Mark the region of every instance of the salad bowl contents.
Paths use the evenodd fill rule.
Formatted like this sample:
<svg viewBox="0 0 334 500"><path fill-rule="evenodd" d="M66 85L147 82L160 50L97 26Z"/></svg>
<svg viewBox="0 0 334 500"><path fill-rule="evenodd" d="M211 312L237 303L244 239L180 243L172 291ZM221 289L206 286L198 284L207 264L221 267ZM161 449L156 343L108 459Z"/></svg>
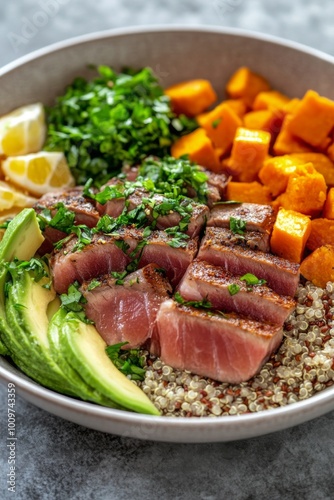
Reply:
<svg viewBox="0 0 334 500"><path fill-rule="evenodd" d="M73 420L76 405L87 405L98 418L132 418L146 426L143 414L151 415L153 427L179 421L181 426L193 422L220 421L232 422L236 414L241 421L268 413L274 415L329 393L334 382L333 270L334 101L308 88L298 98L272 88L269 74L263 75L244 66L220 77L227 90L224 99L209 78L187 78L163 87L150 67L120 71L101 65L89 79L77 76L55 100L45 107L39 102L25 105L0 117L1 165L4 189L2 218L4 235L0 245L1 268L0 291L0 352L37 383L62 395ZM109 431L119 432L113 424Z"/></svg>

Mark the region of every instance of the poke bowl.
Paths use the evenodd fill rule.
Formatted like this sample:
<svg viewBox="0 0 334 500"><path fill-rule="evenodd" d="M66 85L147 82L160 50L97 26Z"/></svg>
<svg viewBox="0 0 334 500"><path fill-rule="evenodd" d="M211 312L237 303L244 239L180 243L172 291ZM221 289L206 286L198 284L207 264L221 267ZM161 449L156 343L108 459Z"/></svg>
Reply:
<svg viewBox="0 0 334 500"><path fill-rule="evenodd" d="M276 357L271 357L261 372L254 374L253 385L248 386L232 382L221 386L217 381L191 377L190 371L175 371L158 359L149 360L147 367L158 374L138 385L149 395L163 414L146 414L124 410L121 405L112 408L78 399L44 387L26 375L6 356L0 356L0 382L14 384L18 391L26 400L55 415L96 430L134 438L174 442L217 442L248 438L284 429L308 421L334 409L333 361L334 334L331 320L334 286L330 283L322 290L311 284L299 291L297 306L293 320L287 323L287 331L298 330L302 337L284 337L285 346ZM306 47L267 36L235 30L208 28L173 27L150 29L146 28L117 30L79 37L36 52L6 66L0 72L0 117L20 107L40 102L50 107L76 77L92 78L92 66L107 66L119 73L124 67L139 69L147 67L152 68L163 90L181 82L197 79L210 81L219 102L226 97L224 90L231 76L240 68L247 67L270 82L271 87L284 95L300 99L311 89L322 96L333 100L334 58ZM310 363L305 372L314 372L314 384L310 375L304 379L299 373L306 367L300 364L303 352ZM311 327L313 320L321 321L326 317L326 325L319 323L320 342ZM317 348L322 347L322 342L328 342L325 359ZM165 409L173 403L177 413ZM179 389L181 400L172 400ZM277 378L274 390L271 384L273 377ZM197 401L202 410L192 406ZM300 375L300 384L294 379ZM326 308L321 302L326 299Z"/></svg>

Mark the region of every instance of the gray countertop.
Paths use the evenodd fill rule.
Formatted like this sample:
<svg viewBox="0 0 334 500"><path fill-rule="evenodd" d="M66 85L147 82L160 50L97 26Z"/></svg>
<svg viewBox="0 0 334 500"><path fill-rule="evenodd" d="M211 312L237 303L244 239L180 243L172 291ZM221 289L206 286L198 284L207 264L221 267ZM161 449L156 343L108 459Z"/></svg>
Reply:
<svg viewBox="0 0 334 500"><path fill-rule="evenodd" d="M33 406L17 396L16 404L17 454L16 493L7 491L8 456L5 437L1 438L0 497L5 498L36 499L116 499L146 498L215 500L213 499L307 499L333 499L334 412L308 423L277 433L238 442L196 445L157 443L113 436L86 429L51 415ZM264 0L155 0L101 0L97 2L82 0L16 0L11 2L0 2L0 66L45 45L81 34L112 28L134 25L177 24L198 25L207 24L242 28L272 34L309 45L334 55L334 30L332 26L334 3L330 0L319 2L308 0L279 0L275 2ZM7 388L0 386L0 428L4 430L7 423Z"/></svg>

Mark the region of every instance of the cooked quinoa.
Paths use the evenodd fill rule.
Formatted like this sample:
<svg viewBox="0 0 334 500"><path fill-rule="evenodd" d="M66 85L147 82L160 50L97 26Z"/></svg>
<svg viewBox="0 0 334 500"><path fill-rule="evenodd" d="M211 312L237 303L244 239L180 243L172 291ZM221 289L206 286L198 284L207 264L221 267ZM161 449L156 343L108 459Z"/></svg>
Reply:
<svg viewBox="0 0 334 500"><path fill-rule="evenodd" d="M334 283L329 282L324 290L307 281L304 286L300 284L296 295L297 307L285 323L283 341L277 352L273 354L257 375L248 381L235 385L217 382L188 372L176 370L165 364L158 358L151 358L146 352L146 361L147 367L145 381L138 383L164 416L177 417L236 415L276 408L309 398L314 394L334 384Z"/></svg>

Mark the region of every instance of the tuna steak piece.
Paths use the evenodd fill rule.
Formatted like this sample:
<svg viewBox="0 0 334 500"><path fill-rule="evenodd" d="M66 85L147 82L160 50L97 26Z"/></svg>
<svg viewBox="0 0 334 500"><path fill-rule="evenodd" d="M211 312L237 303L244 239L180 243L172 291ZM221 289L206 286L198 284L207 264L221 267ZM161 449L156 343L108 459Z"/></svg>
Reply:
<svg viewBox="0 0 334 500"><path fill-rule="evenodd" d="M251 273L260 279L265 279L267 285L279 294L284 295L294 296L298 287L299 279L299 265L273 255L259 251L253 250L237 245L229 244L226 238L225 230L220 228L208 227L205 235L202 240L197 259L206 261L211 264L218 266L222 266L225 270L237 276L241 276L247 273Z"/></svg>
<svg viewBox="0 0 334 500"><path fill-rule="evenodd" d="M223 172L219 173L215 173L208 170L204 170L208 177L208 178L207 182L209 186L218 190L219 196L223 200L226 193L226 187L231 178L232 177Z"/></svg>
<svg viewBox="0 0 334 500"><path fill-rule="evenodd" d="M270 237L275 220L275 216L274 211L271 206L252 203L228 204L223 204L218 204L213 207L210 213L207 224L209 226L230 228L230 221L231 217L238 219L240 219L246 223L246 231L258 231L266 234Z"/></svg>
<svg viewBox="0 0 334 500"><path fill-rule="evenodd" d="M49 209L53 217L57 211L56 205L61 202L67 209L75 213L75 225L85 225L91 228L97 224L99 218L99 214L94 205L82 195L82 187L76 187L65 191L60 190L43 195L34 207L35 211L40 214L45 209ZM53 249L53 245L65 237L66 233L50 226L47 226L43 232L45 239L38 252L41 256L47 253L51 253Z"/></svg>
<svg viewBox="0 0 334 500"><path fill-rule="evenodd" d="M282 338L282 330L280 326L255 321L235 314L221 315L180 305L172 300L167 300L161 304L157 317L157 328L161 352L160 356L162 361L176 369L187 370L199 375L211 378L220 382L239 383L246 381L256 374L272 353L280 345Z"/></svg>
<svg viewBox="0 0 334 500"><path fill-rule="evenodd" d="M43 195L36 204L34 208L38 213L46 208L51 210L52 215L55 215L57 209L55 208L58 203L63 203L67 209L75 213L75 223L78 225L85 225L91 228L95 226L99 219L99 214L95 207L90 200L85 198L82 194L82 187L76 187L65 191L56 191Z"/></svg>
<svg viewBox="0 0 334 500"><path fill-rule="evenodd" d="M126 206L128 213L143 204L148 225L154 221L153 212L158 212L159 207L168 206L171 200L169 200L162 195L150 193L140 188L136 188L128 197L116 197L108 201L103 205L97 203L97 208L101 215L108 215L114 218L119 217ZM190 215L190 219L185 233L190 237L195 237L199 235L207 219L209 212L209 208L205 205L201 204L184 200L181 203ZM161 230L179 225L183 218L178 211L171 209L167 209L167 213L163 213L155 217L155 227Z"/></svg>
<svg viewBox="0 0 334 500"><path fill-rule="evenodd" d="M219 228L220 233L221 241L226 243L228 245L240 246L245 248L249 248L255 250L259 250L268 253L270 250L270 239L268 234L257 231L246 231L242 234L237 234L227 228Z"/></svg>
<svg viewBox="0 0 334 500"><path fill-rule="evenodd" d="M126 247L131 252L136 247L137 241L131 234L124 235L124 239L120 239L114 236L97 234L93 237L92 242L79 251L73 250L78 241L77 237L73 237L61 250L55 252L50 261L53 278L54 287L57 293L66 293L70 284L76 281L81 283L111 272L122 272L131 261L130 256L122 249Z"/></svg>
<svg viewBox="0 0 334 500"><path fill-rule="evenodd" d="M183 247L177 247L173 246L173 238L169 236L163 231L153 231L147 240L148 244L144 246L141 258L139 264L141 267L153 262L166 271L166 275L173 287L177 286L186 271L187 268L196 256L198 249L198 240L197 238L186 240L186 245Z"/></svg>
<svg viewBox="0 0 334 500"><path fill-rule="evenodd" d="M80 289L87 300L85 307L87 317L95 322L97 330L108 345L123 342L130 342L125 348L129 348L142 346L152 335L156 327L156 316L161 303L169 298L172 288L168 281L161 273L155 264L150 264L128 275L121 282L107 275L100 279L100 285L90 290L90 282L85 282Z"/></svg>
<svg viewBox="0 0 334 500"><path fill-rule="evenodd" d="M166 271L167 277L174 287L178 284L190 263L197 253L198 239L189 239L185 241L185 246L174 248L173 244L174 238L162 231L152 231L147 238L143 238L143 230L126 227L111 235L95 234L91 243L85 246L79 251L74 250L78 240L75 236L60 250L55 251L51 259L51 265L55 290L59 293L65 293L72 282L77 281L81 283L111 272L123 272L132 261L134 268L143 267L148 264L155 263Z"/></svg>
<svg viewBox="0 0 334 500"><path fill-rule="evenodd" d="M233 311L239 314L251 317L257 320L282 325L295 308L295 301L290 297L279 295L268 287L263 285L249 287L245 282L227 272L221 267L213 266L203 261L196 260L191 263L179 285L178 290L182 297L188 301L201 301L206 298L211 303L213 308L219 310L229 312ZM233 289L238 291L233 294Z"/></svg>

